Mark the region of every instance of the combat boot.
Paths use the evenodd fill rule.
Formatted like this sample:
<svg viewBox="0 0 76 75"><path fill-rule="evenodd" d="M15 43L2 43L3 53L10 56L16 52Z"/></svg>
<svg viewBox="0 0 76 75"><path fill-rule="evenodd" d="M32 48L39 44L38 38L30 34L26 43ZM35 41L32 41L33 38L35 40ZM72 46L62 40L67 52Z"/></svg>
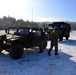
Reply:
<svg viewBox="0 0 76 75"><path fill-rule="evenodd" d="M60 55L57 53L55 53L55 55Z"/></svg>
<svg viewBox="0 0 76 75"><path fill-rule="evenodd" d="M38 53L43 53L43 51L39 51Z"/></svg>
<svg viewBox="0 0 76 75"><path fill-rule="evenodd" d="M50 52L46 53L50 56L51 56Z"/></svg>

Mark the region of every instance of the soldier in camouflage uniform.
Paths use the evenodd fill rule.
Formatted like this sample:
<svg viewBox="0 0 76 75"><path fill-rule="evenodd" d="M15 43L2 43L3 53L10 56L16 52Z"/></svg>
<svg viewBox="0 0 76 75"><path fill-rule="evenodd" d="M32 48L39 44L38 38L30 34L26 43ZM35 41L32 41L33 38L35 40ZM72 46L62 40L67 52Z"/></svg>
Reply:
<svg viewBox="0 0 76 75"><path fill-rule="evenodd" d="M50 37L51 43L50 49L48 51L48 55L52 55L50 53L53 47L55 46L55 55L59 55L58 52L58 41L59 35L59 31L57 27L54 27L53 31L50 33Z"/></svg>

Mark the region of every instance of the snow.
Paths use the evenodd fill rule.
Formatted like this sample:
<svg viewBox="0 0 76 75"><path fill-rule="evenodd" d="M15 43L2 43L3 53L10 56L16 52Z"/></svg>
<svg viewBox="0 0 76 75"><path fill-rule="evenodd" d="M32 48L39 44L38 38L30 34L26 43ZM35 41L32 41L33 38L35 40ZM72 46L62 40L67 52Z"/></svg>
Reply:
<svg viewBox="0 0 76 75"><path fill-rule="evenodd" d="M48 56L47 54L48 50L50 47L50 41L48 41L48 44L46 49L44 49L44 52L40 54L39 52L38 54L38 48L34 48L27 50L26 49L22 57L23 58L17 59L19 60L14 60L11 58L10 57L8 52L4 51L2 51L2 53L0 55L0 75L75 75L76 73L76 31L71 31L71 34L69 40L65 40L65 38L63 41L59 42L58 46L59 50L58 48L59 52L58 50L59 55L57 56L54 55L54 47L51 53L51 56Z"/></svg>

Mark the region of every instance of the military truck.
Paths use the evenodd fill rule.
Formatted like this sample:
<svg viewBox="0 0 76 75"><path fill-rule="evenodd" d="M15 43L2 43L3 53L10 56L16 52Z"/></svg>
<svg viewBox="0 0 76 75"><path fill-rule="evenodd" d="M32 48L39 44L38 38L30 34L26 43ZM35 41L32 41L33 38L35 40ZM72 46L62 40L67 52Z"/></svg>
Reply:
<svg viewBox="0 0 76 75"><path fill-rule="evenodd" d="M63 22L53 22L53 23L48 25L46 29L45 27L45 30L48 34L51 33L51 32L55 26L56 27L58 28L60 32L59 39L61 42L63 39L63 37L65 37L67 41L69 39L70 35L71 28L70 24Z"/></svg>
<svg viewBox="0 0 76 75"><path fill-rule="evenodd" d="M7 33L5 35L1 35L0 38L0 52L3 50L5 50L9 52L10 57L14 59L18 59L21 58L24 52L24 48L28 49L27 48L37 47L35 46L39 47L39 50L42 51L44 50L42 49L45 49L47 45L47 41L45 36L46 36L42 29L40 28L35 28L21 27L10 27L4 31Z"/></svg>

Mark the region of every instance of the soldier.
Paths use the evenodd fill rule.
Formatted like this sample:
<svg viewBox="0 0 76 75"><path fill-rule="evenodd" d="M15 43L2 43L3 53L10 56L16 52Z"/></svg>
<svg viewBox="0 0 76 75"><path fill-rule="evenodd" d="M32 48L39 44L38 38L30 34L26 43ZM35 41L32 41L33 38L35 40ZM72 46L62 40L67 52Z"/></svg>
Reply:
<svg viewBox="0 0 76 75"><path fill-rule="evenodd" d="M37 53L43 53L43 49L41 44L40 45L40 51ZM41 40L42 39L41 41L43 41L45 36L45 34L44 33L40 33L42 34ZM43 44L44 44L44 42L41 43ZM45 41L46 41L46 40L45 39Z"/></svg>
<svg viewBox="0 0 76 75"><path fill-rule="evenodd" d="M50 38L51 42L50 50L49 48L48 53L49 57L51 54L50 53L53 47L55 46L55 55L59 55L58 52L58 43L59 33L59 29L56 27L55 26L53 30L50 34Z"/></svg>

